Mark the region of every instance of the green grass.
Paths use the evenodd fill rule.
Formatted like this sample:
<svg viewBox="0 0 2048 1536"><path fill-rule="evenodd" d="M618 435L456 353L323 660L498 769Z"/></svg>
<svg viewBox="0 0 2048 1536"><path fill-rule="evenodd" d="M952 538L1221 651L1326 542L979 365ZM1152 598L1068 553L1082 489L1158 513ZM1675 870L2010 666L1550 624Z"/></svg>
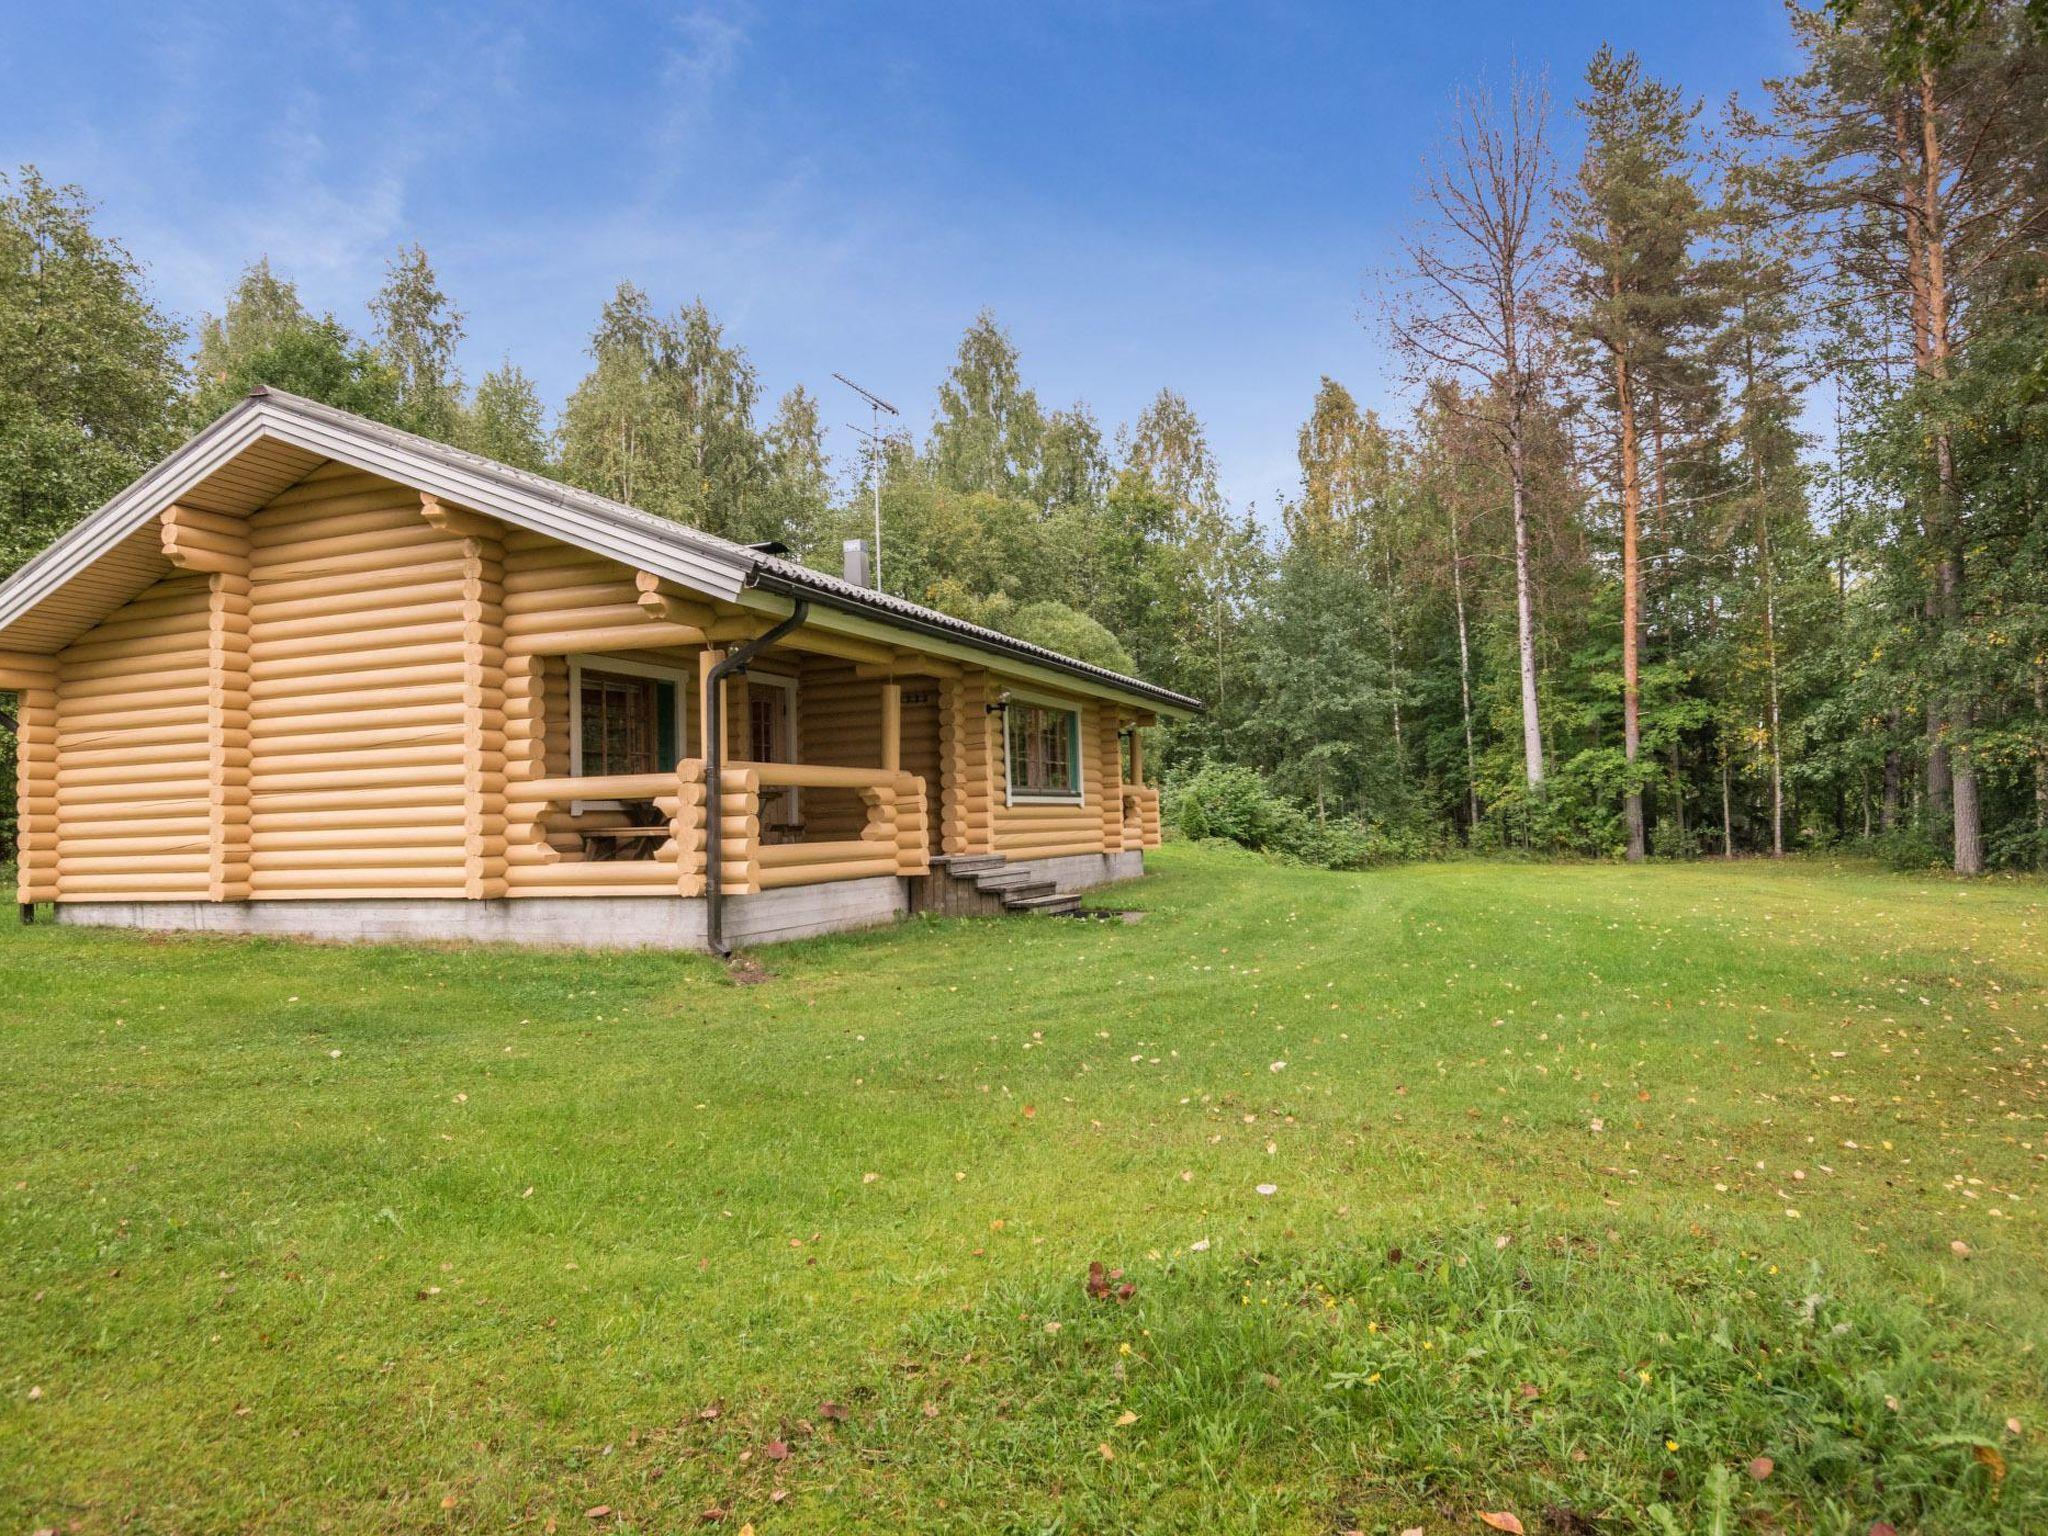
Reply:
<svg viewBox="0 0 2048 1536"><path fill-rule="evenodd" d="M1217 849L1170 847L1151 881L1103 898L1148 909L1145 922L933 922L763 952L773 979L743 987L699 957L331 947L33 928L0 935L0 1531L679 1531L718 1510L728 1531L1478 1531L1477 1511L1512 1510L1534 1531L2037 1531L2048 1527L2043 1085L2048 1082L2048 887L2016 881L1967 885L1812 864L1627 868L1461 864L1348 876L1282 869ZM1090 1261L1123 1270L1129 1301L1086 1293Z"/></svg>

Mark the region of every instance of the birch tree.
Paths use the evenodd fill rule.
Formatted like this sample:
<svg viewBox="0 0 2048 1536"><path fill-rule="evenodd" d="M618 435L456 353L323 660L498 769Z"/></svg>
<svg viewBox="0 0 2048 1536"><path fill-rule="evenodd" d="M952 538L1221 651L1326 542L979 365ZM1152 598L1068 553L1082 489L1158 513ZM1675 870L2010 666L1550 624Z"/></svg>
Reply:
<svg viewBox="0 0 2048 1536"><path fill-rule="evenodd" d="M1549 97L1540 83L1513 74L1504 104L1483 87L1459 92L1445 136L1425 165L1421 226L1404 242L1408 282L1393 317L1392 332L1416 380L1447 374L1468 386L1459 398L1475 404L1506 469L1511 493L1524 768L1527 787L1538 791L1545 778L1544 738L1539 705L1531 562L1527 447L1532 403L1547 372L1550 340L1542 319L1542 297L1551 279L1557 247L1551 220L1555 173L1548 142Z"/></svg>

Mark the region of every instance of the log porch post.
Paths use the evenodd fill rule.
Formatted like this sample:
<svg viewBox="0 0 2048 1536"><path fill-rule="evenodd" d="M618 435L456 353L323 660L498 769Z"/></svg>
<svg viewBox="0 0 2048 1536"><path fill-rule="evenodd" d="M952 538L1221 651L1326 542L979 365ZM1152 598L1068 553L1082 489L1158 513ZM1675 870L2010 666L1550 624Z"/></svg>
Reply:
<svg viewBox="0 0 2048 1536"><path fill-rule="evenodd" d="M901 711L902 689L900 684L892 679L884 682L881 689L881 768L894 773L901 768Z"/></svg>

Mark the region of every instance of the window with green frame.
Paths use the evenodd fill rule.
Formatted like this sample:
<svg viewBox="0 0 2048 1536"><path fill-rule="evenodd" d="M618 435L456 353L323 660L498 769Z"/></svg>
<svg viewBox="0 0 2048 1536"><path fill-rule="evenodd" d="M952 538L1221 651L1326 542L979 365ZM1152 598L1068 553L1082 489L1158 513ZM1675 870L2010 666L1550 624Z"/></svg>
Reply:
<svg viewBox="0 0 2048 1536"><path fill-rule="evenodd" d="M1082 799L1079 716L1075 710L1013 700L1007 711L1007 763L1009 796L1013 800L1053 800L1078 802Z"/></svg>
<svg viewBox="0 0 2048 1536"><path fill-rule="evenodd" d="M678 685L665 678L584 667L579 671L577 700L580 732L579 770L583 777L661 772L673 768L681 754Z"/></svg>

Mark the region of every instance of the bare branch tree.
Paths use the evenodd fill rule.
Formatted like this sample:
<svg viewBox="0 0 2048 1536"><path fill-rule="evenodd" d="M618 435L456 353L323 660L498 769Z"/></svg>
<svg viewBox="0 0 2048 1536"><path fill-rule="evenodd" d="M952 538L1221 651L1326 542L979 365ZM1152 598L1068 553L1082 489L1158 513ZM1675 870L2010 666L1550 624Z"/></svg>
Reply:
<svg viewBox="0 0 2048 1536"><path fill-rule="evenodd" d="M1407 267L1387 320L1414 382L1448 375L1466 386L1458 397L1475 410L1502 455L1512 491L1525 773L1530 788L1542 785L1545 767L1537 688L1525 450L1529 414L1552 350L1539 299L1550 280L1556 245L1552 219L1555 168L1546 137L1551 103L1543 83L1514 71L1503 104L1483 85L1459 91L1442 141L1425 163L1420 224L1402 244Z"/></svg>

